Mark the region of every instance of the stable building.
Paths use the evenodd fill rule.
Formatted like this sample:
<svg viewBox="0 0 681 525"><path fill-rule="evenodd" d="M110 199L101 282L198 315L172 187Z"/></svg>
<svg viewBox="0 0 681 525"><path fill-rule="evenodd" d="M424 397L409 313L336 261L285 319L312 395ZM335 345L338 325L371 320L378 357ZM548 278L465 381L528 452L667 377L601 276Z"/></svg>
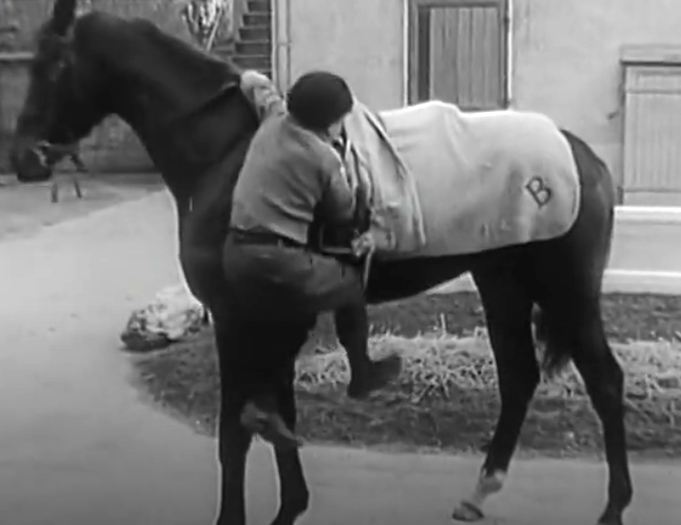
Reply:
<svg viewBox="0 0 681 525"><path fill-rule="evenodd" d="M316 68L326 68L346 76L361 99L376 110L394 108L434 98L452 102L469 111L511 108L543 112L590 143L608 164L617 179L620 202L627 206L681 206L681 125L681 3L677 0L378 0L233 0L224 2L228 31L219 31L210 51L271 75L283 91L303 72ZM6 156L12 128L25 92L32 35L51 10L52 0L23 0L19 2L0 2L0 29L11 23L18 31L0 34L0 173L9 169ZM83 144L87 162L99 171L139 171L153 169L146 153L126 126L113 117ZM172 33L190 40L181 12L182 1L159 4L156 0L90 0L89 6L128 16L147 16Z"/></svg>
<svg viewBox="0 0 681 525"><path fill-rule="evenodd" d="M509 108L543 112L590 143L611 168L618 182L621 204L664 206L681 204L681 59L680 2L673 0L569 0L271 0L273 75L283 89L300 74L312 68L327 68L346 76L362 100L376 109L388 109L433 98L453 102L470 111Z"/></svg>

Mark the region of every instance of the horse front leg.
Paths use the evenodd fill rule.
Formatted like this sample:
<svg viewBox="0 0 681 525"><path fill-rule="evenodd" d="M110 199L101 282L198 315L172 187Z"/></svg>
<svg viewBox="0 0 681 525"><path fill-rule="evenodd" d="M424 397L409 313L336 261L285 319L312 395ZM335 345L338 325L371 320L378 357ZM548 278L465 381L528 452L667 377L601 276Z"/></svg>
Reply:
<svg viewBox="0 0 681 525"><path fill-rule="evenodd" d="M239 381L235 379L239 372L229 365L229 360L224 359L228 352L234 352L234 338L229 335L235 331L230 327L227 319L219 317L215 320L217 349L220 357L221 399L220 419L218 430L218 450L220 475L219 508L214 525L246 525L245 494L245 474L247 454L252 440L252 435L241 423L240 418L246 399L246 395Z"/></svg>
<svg viewBox="0 0 681 525"><path fill-rule="evenodd" d="M280 510L271 525L294 525L298 518L308 509L310 496L304 473L298 448L286 447L275 447L275 456L279 478L280 494ZM285 422L294 434L297 419L294 387L295 369L295 361L291 359L277 392L278 408Z"/></svg>
<svg viewBox="0 0 681 525"><path fill-rule="evenodd" d="M236 411L236 404L229 401L229 389L227 389L227 395L223 394L222 399L223 406L220 413L219 433L218 438L221 486L218 515L215 521L215 525L246 525L245 499L245 471L247 455L252 437L250 433L240 424L239 418L240 408Z"/></svg>
<svg viewBox="0 0 681 525"><path fill-rule="evenodd" d="M187 286L192 294L201 304L203 309L202 320L201 322L203 326L209 326L211 319L210 310L206 298L201 295L199 281L195 275L208 274L206 264L196 264L197 254L202 251L199 247L193 246L185 236L186 230L186 224L191 210L188 199L184 200L176 199L178 219L179 257L180 263ZM212 258L208 261L212 263ZM190 273L194 270L194 274Z"/></svg>

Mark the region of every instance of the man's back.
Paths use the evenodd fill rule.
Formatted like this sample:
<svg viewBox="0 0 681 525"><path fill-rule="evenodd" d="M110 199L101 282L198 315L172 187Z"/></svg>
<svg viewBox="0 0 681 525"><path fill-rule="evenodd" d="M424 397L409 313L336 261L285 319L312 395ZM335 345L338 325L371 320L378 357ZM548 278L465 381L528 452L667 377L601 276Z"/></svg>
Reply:
<svg viewBox="0 0 681 525"><path fill-rule="evenodd" d="M277 234L303 244L307 243L309 227L313 220L315 209L320 202L328 207L327 219L331 221L350 220L352 216L352 194L348 187L347 193L330 187L340 182L341 161L330 146L324 143L319 137L295 124L289 115L274 115L264 121L251 144L234 192L231 220L231 227L247 231Z"/></svg>

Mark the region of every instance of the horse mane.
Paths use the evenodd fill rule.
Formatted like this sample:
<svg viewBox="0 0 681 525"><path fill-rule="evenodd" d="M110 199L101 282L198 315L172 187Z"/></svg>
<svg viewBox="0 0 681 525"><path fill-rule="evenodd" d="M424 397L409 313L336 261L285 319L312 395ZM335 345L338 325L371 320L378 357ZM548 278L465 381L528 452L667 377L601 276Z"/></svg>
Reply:
<svg viewBox="0 0 681 525"><path fill-rule="evenodd" d="M216 57L192 43L183 40L160 29L156 24L149 20L141 18L134 18L126 19L113 14L97 10L93 10L79 16L74 23L74 35L77 43L81 49L87 50L101 40L103 36L108 35L119 44L122 35L127 36L129 41L136 44L152 44L151 51L161 49L175 60L183 64L191 75L198 75L202 83L212 80L218 84L224 83L230 79L237 79L242 71L229 57L221 58ZM142 52L150 46L134 45L130 50L130 54ZM124 54L125 50L116 49Z"/></svg>

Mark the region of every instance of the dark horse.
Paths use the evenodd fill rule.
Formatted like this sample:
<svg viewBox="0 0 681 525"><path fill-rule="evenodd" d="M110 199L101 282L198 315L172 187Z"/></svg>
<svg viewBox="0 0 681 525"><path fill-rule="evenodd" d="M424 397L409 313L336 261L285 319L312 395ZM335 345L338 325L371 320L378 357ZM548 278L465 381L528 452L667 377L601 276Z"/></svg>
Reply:
<svg viewBox="0 0 681 525"><path fill-rule="evenodd" d="M224 296L221 252L227 229L232 192L250 141L258 125L255 113L238 88L240 70L163 33L147 21L123 19L97 12L75 17L75 0L56 0L52 17L40 30L30 76L30 86L17 126L12 159L19 181L32 182L48 179L51 145L69 145L85 137L106 115L117 114L131 126L143 142L177 202L180 225L180 260L192 292L209 307L213 314L222 385L219 443L221 470L221 502L218 525L245 525L244 477L247 452L252 438L238 422L244 400L232 381L238 372L229 366L236 349L230 342L230 308ZM471 521L482 518L482 504L487 496L501 489L531 399L540 379L540 365L536 358L531 321L534 304L542 311L539 324L546 347L543 369L554 372L572 359L581 374L602 423L609 474L608 501L599 523L619 525L632 496L625 438L622 372L605 337L600 306L601 284L610 249L613 226L614 192L609 169L582 140L566 132L581 178L581 210L570 232L553 240L522 245L466 256L412 259L396 262L375 261L367 288L371 304L414 296L470 270L481 295L499 375L501 413L474 492L457 507L453 517ZM280 479L281 503L274 525L292 525L308 506L309 496L298 450L276 449L275 454ZM291 355L286 375L278 386L279 409L293 428L296 417L293 378L295 356L308 334L287 334L278 348Z"/></svg>

